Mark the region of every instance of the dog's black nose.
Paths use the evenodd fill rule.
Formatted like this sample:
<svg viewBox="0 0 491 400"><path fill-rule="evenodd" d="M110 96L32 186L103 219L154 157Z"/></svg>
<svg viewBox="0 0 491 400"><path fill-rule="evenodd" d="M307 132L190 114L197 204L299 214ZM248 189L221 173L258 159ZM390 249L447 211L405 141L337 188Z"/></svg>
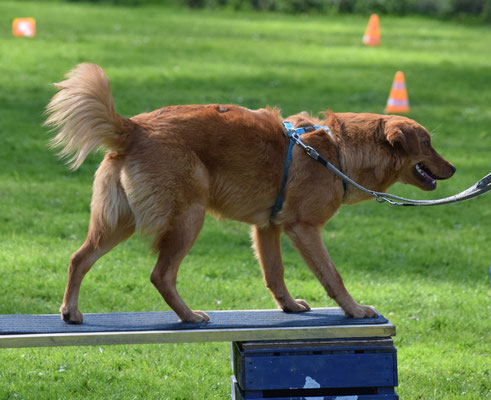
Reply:
<svg viewBox="0 0 491 400"><path fill-rule="evenodd" d="M452 173L455 173L456 171L456 167L452 165L451 166Z"/></svg>

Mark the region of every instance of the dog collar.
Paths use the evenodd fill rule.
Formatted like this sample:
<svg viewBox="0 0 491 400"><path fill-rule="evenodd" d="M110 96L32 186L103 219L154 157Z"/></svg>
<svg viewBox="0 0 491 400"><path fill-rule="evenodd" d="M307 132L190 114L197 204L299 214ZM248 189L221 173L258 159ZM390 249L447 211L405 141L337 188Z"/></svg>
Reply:
<svg viewBox="0 0 491 400"><path fill-rule="evenodd" d="M300 136L306 133L311 132L318 130L324 130L328 135L332 137L332 133L328 126L313 125L299 128L295 128L292 123L283 120L283 126L286 134L290 140L288 151L284 168L284 172L280 190L272 210L271 218L274 218L281 209L283 202L283 195L287 180L288 176L288 172L292 157L292 150L295 144L297 144ZM343 180L343 186L346 192L345 182Z"/></svg>
<svg viewBox="0 0 491 400"><path fill-rule="evenodd" d="M301 136L302 134L322 129L332 137L332 133L328 126L324 126L314 125L298 128L294 128L293 124L289 122L285 121L284 120L283 125L286 131L287 136L291 139L295 137L295 135Z"/></svg>

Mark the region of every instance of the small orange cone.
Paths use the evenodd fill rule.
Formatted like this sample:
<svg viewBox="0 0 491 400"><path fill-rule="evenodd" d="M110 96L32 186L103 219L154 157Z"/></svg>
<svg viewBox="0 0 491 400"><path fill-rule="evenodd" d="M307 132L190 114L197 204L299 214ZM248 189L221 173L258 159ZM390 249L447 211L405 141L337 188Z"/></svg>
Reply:
<svg viewBox="0 0 491 400"><path fill-rule="evenodd" d="M405 113L409 112L409 103L408 96L406 88L404 75L402 71L397 71L395 76L390 93L385 110L385 113Z"/></svg>
<svg viewBox="0 0 491 400"><path fill-rule="evenodd" d="M380 35L379 18L377 14L371 14L365 33L363 37L363 43L368 46L377 46L380 42Z"/></svg>
<svg viewBox="0 0 491 400"><path fill-rule="evenodd" d="M14 36L19 37L34 37L36 30L36 22L34 18L15 18L12 25L13 32Z"/></svg>

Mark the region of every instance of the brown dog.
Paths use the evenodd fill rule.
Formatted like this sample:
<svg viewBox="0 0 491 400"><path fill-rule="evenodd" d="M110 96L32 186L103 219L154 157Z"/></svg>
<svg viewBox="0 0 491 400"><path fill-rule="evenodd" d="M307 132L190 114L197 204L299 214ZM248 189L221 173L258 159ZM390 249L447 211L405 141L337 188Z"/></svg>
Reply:
<svg viewBox="0 0 491 400"><path fill-rule="evenodd" d="M285 285L280 248L280 235L283 230L288 235L326 291L350 317L372 317L376 315L372 307L360 305L351 297L321 240L321 228L342 204L351 204L369 199L367 195L349 185L345 190L340 179L304 154L299 146L294 147L281 211L272 219L271 214L282 180L288 145L279 112L272 109L251 110L231 105L195 105L167 107L127 119L115 113L109 84L103 70L94 64L82 64L67 75L67 80L56 85L59 90L46 109L49 114L46 124L59 130L52 144L62 147L61 155L73 155L70 161L73 169L78 168L90 152L101 145L109 150L95 175L88 237L80 249L71 256L66 291L60 311L65 322L80 323L83 318L78 308L79 289L83 278L97 259L139 230L153 237L153 248L160 253L150 279L181 321L199 322L210 320L204 312L191 310L175 290L179 265L191 248L201 228L207 211L252 225L254 247L263 271L265 283L281 309L291 312L302 312L310 309L306 301L292 298ZM414 185L424 190L435 190L436 180L450 178L456 169L432 148L429 134L422 126L407 118L396 116L326 112L326 120L320 121L304 113L287 118L297 127L315 124L328 125L333 133L332 137L319 130L303 135L303 140L355 181L372 190L383 191L397 181Z"/></svg>

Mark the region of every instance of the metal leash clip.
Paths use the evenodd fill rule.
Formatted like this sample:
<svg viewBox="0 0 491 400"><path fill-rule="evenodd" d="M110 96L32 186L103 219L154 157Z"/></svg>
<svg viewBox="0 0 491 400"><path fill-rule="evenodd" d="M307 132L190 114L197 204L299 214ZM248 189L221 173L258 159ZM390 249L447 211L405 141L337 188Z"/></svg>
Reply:
<svg viewBox="0 0 491 400"><path fill-rule="evenodd" d="M319 154L315 149L310 146L305 145L301 139L300 140L300 135L295 131L291 136L294 141L303 148L308 155L315 160L318 160L319 156Z"/></svg>
<svg viewBox="0 0 491 400"><path fill-rule="evenodd" d="M313 148L309 146L306 146L305 149L306 153L312 158L315 160L318 160L319 156L319 153Z"/></svg>

